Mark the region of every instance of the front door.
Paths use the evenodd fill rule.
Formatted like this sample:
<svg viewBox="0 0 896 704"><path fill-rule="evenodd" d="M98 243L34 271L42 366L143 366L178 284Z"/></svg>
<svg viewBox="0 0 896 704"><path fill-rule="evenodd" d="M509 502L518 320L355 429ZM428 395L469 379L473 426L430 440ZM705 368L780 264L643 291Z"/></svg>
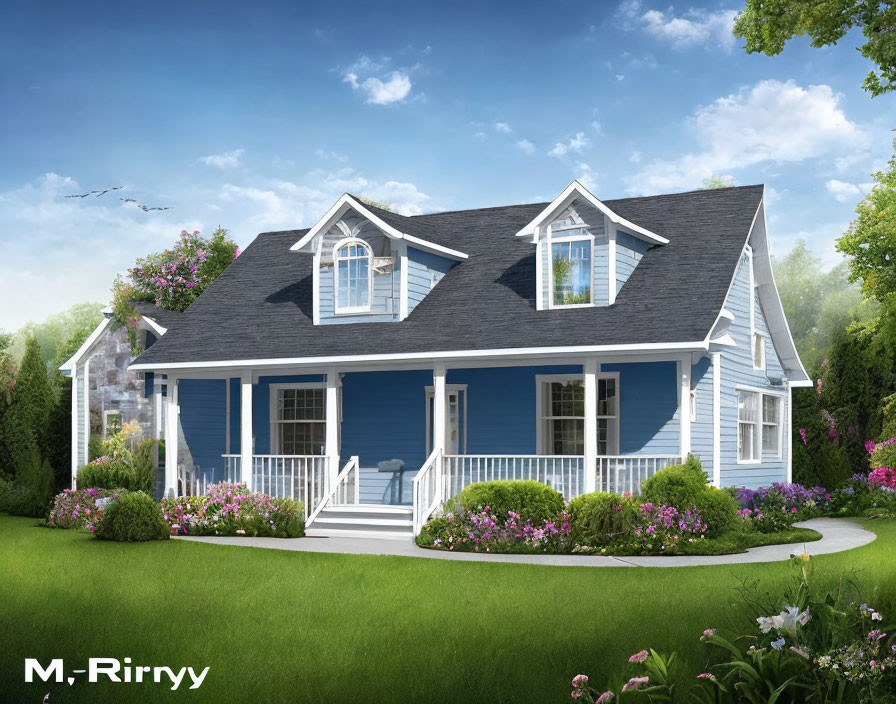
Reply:
<svg viewBox="0 0 896 704"><path fill-rule="evenodd" d="M446 443L445 453L451 455L465 454L466 450L466 385L447 385L446 390L446 410L445 417L446 427L445 431ZM428 386L426 407L427 413L427 428L426 451L427 457L432 450L433 444L433 420L434 392L432 388Z"/></svg>

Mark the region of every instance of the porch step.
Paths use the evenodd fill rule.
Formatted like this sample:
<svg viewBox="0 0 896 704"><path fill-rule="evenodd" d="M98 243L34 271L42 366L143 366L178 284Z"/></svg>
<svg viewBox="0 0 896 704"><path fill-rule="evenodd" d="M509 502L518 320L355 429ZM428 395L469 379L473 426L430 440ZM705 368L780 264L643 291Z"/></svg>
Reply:
<svg viewBox="0 0 896 704"><path fill-rule="evenodd" d="M330 505L318 515L314 522L306 531L307 535L317 537L391 537L405 539L413 536L413 507L351 504L353 505Z"/></svg>

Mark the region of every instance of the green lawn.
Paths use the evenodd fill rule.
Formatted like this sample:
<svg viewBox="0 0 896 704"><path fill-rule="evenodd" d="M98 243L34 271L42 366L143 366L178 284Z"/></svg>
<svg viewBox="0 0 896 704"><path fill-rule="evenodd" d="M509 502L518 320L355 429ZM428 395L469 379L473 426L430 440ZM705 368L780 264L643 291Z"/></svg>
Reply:
<svg viewBox="0 0 896 704"><path fill-rule="evenodd" d="M698 638L702 629L743 620L745 612L734 589L743 580L758 580L771 591L795 569L789 564L650 569L633 568L546 567L369 556L328 555L230 547L174 541L135 545L104 543L85 533L44 529L31 520L0 516L0 633L0 700L37 703L51 689L51 702L142 701L163 702L534 702L569 701L568 679L584 671L599 685L607 674L621 671L628 656L644 647L679 651L696 673L705 662ZM90 657L132 657L134 664L212 667L201 690L173 692L161 685L23 684L24 657L65 658L68 668L85 667ZM867 547L810 561L817 582L854 573L870 603L896 605L896 520L866 523L881 537Z"/></svg>

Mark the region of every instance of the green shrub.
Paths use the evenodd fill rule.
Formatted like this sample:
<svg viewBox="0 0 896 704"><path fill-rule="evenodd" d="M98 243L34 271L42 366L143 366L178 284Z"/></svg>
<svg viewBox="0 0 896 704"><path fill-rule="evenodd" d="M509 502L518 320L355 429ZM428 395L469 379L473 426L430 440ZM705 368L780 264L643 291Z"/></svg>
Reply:
<svg viewBox="0 0 896 704"><path fill-rule="evenodd" d="M589 545L599 545L616 535L630 533L640 524L640 501L634 497L621 497L617 494L598 492L582 495L572 500L569 505L570 529L573 540L576 544Z"/></svg>
<svg viewBox="0 0 896 704"><path fill-rule="evenodd" d="M715 487L707 486L704 492L697 497L696 506L702 520L707 526L706 537L714 537L734 527L737 523L739 506L732 493Z"/></svg>
<svg viewBox="0 0 896 704"><path fill-rule="evenodd" d="M118 456L104 455L78 470L77 482L78 488L124 489L130 491L142 491L151 495L155 491L156 472L153 454L154 440L148 439L137 444L133 453L125 453Z"/></svg>
<svg viewBox="0 0 896 704"><path fill-rule="evenodd" d="M871 468L878 468L882 467L889 468L896 468L896 443L892 444L887 444L885 442L876 444L874 451L871 453L870 462Z"/></svg>
<svg viewBox="0 0 896 704"><path fill-rule="evenodd" d="M691 455L684 464L666 467L642 483L642 495L644 500L658 506L662 505L671 506L683 511L696 507L697 500L708 488L706 475L698 458Z"/></svg>
<svg viewBox="0 0 896 704"><path fill-rule="evenodd" d="M47 518L55 495L54 487L55 481L53 470L48 461L42 458L40 453L35 446L19 461L14 479L5 483L0 509L4 510L13 515L41 518Z"/></svg>
<svg viewBox="0 0 896 704"><path fill-rule="evenodd" d="M495 515L504 518L511 511L518 513L523 521L528 519L534 522L555 519L564 510L564 500L561 494L552 488L533 480L503 480L471 484L446 503L446 513L461 507L470 510L474 510L488 506Z"/></svg>
<svg viewBox="0 0 896 704"><path fill-rule="evenodd" d="M138 444L133 453L132 468L132 485L128 488L133 491L139 490L152 495L155 489L156 479L156 465L154 459L155 440L147 439Z"/></svg>
<svg viewBox="0 0 896 704"><path fill-rule="evenodd" d="M130 492L111 502L106 507L95 527L95 533L98 539L125 542L133 542L168 539L170 535L170 529L163 517L161 506L150 496L142 492Z"/></svg>
<svg viewBox="0 0 896 704"><path fill-rule="evenodd" d="M103 441L101 436L97 434L91 434L88 443L88 462L92 462L103 455Z"/></svg>

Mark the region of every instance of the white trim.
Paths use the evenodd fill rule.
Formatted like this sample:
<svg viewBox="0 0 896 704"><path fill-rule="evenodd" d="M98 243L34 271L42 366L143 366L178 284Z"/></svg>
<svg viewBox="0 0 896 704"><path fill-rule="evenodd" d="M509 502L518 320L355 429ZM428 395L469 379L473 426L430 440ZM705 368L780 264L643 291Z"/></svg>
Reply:
<svg viewBox="0 0 896 704"><path fill-rule="evenodd" d="M535 374L536 390L536 407L535 411L536 431L536 455L553 455L546 446L547 438L544 437L543 410L545 403L543 387L546 383L557 382L566 383L573 381L585 382L585 373L583 365L583 371L580 375L575 373L561 374ZM616 400L616 416L604 416L596 415L596 420L613 418L616 420L614 438L614 447L618 452L620 448L621 412L621 399L620 372L606 372L600 371L605 360L597 361L596 380L605 379L611 379L615 380ZM595 411L597 403L597 384L595 384ZM597 446L596 433L595 435L595 447Z"/></svg>
<svg viewBox="0 0 896 704"><path fill-rule="evenodd" d="M253 490L253 465L254 443L253 420L253 384L252 373L249 369L241 374L240 389L240 416L241 420L240 431L241 482L251 491ZM167 393L171 394L170 386Z"/></svg>
<svg viewBox="0 0 896 704"><path fill-rule="evenodd" d="M589 203L610 219L610 221L631 231L641 238L653 243L667 244L669 240L629 221L619 216L592 194L577 180L571 183L533 220L517 233L516 237L526 237L537 236L537 228L553 218L568 207L575 199L581 198Z"/></svg>
<svg viewBox="0 0 896 704"><path fill-rule="evenodd" d="M91 358L89 356L83 364L84 386L84 406L85 412L83 421L85 443L82 449L83 455L83 460L82 464L86 464L89 460L89 446L91 434L90 419L90 407L89 403L90 395L90 383L89 371Z"/></svg>
<svg viewBox="0 0 896 704"><path fill-rule="evenodd" d="M70 376L66 372L70 372L73 366L82 360L81 359L91 351L94 345L102 334L113 320L109 317L104 317L102 320L75 353L58 368L65 376Z"/></svg>
<svg viewBox="0 0 896 704"><path fill-rule="evenodd" d="M762 419L763 415L762 404L762 392L735 387L737 392L737 433L735 437L736 443L736 463L739 465L758 465L762 464ZM740 426L741 422L740 411L740 403L739 399L740 393L750 394L757 397L757 419L747 423L754 426L753 432L751 458L742 460L740 446Z"/></svg>
<svg viewBox="0 0 896 704"><path fill-rule="evenodd" d="M463 392L463 406L458 408L459 419L463 418L463 432L462 441L459 437L459 450L462 449L458 454L466 454L467 434L467 414L468 384L445 384L446 400L453 393L458 393ZM432 451L432 443L431 439L432 423L432 411L430 405L431 398L434 406L434 395L435 387L432 385L428 385L424 388L426 404L425 408L426 420L426 451L427 457Z"/></svg>
<svg viewBox="0 0 896 704"><path fill-rule="evenodd" d="M329 472L334 488L339 469L340 449L339 444L340 432L339 434L340 418L339 404L340 400L340 377L335 367L331 367L327 370L325 382L325 421L326 425L325 434L325 453L328 458Z"/></svg>
<svg viewBox="0 0 896 704"><path fill-rule="evenodd" d="M551 265L550 280L551 297L548 304L549 309L561 309L591 307L595 306L595 257L594 235L590 233L582 235L566 236L557 238L553 237L552 227L548 226L549 236L548 242ZM589 267L589 302L572 304L556 303L554 299L555 285L553 270L553 245L585 241L590 242Z"/></svg>
<svg viewBox="0 0 896 704"><path fill-rule="evenodd" d="M792 388L788 383L788 390L786 402L786 414L783 421L786 444L787 461L786 462L786 479L788 484L792 483L793 475L792 457L793 453L792 426Z"/></svg>
<svg viewBox="0 0 896 704"><path fill-rule="evenodd" d="M322 244L322 238L320 238L316 249L312 259L312 279L313 295L312 299L313 311L313 323L315 326L320 324L320 306L321 302L320 289L320 273L321 255L320 251ZM335 270L334 268L333 282L335 295Z"/></svg>
<svg viewBox="0 0 896 704"><path fill-rule="evenodd" d="M439 360L451 361L458 360L524 357L535 357L576 356L589 353L620 352L632 353L669 351L702 351L708 349L708 342L704 341L664 343L644 343L625 345L595 345L494 349L480 350L437 351L414 353L402 353L261 359L207 361L201 362L166 362L132 364L129 369L140 371L153 370L212 369L223 368L242 369L248 367L310 366L319 367L331 364L371 363L392 361Z"/></svg>
<svg viewBox="0 0 896 704"><path fill-rule="evenodd" d="M178 492L177 481L178 473L177 469L178 455L178 416L179 412L178 403L178 378L169 375L167 382L166 399L167 403L165 455L165 467L164 472L165 476L164 493L165 497L176 496Z"/></svg>
<svg viewBox="0 0 896 704"><path fill-rule="evenodd" d="M765 425L776 425L777 443L777 452L774 454L767 454L769 459L780 461L784 459L783 452L783 428L785 419L784 416L784 404L787 395L768 393L764 392L762 396L769 396L777 400L777 421L775 424L767 423L765 419L764 406L764 399L759 399L762 406L760 416L761 420L760 445L760 456L764 462L767 459L763 444Z"/></svg>
<svg viewBox="0 0 896 704"><path fill-rule="evenodd" d="M617 228L605 215L605 229L608 239L608 305L614 305L617 293L617 274L616 270L617 242Z"/></svg>
<svg viewBox="0 0 896 704"><path fill-rule="evenodd" d="M749 302L750 320L750 341L752 351L753 337L756 332L756 314L755 309L756 289L753 266L753 262L752 247L748 244L744 246L744 252L748 261L749 283L749 294L750 298Z"/></svg>
<svg viewBox="0 0 896 704"><path fill-rule="evenodd" d="M544 272L544 245L540 238L536 237L536 310L545 310Z"/></svg>
<svg viewBox="0 0 896 704"><path fill-rule="evenodd" d="M767 370L767 359L766 336L759 332L753 331L751 335L750 344L750 351L752 364L754 370L763 371ZM758 366L756 363L756 346L757 340L761 341L760 356L760 362Z"/></svg>
<svg viewBox="0 0 896 704"><path fill-rule="evenodd" d="M679 412L680 426L679 437L682 462L686 459L691 450L691 423L690 404L691 382L691 355L683 355L678 361L678 371L680 375L679 390Z"/></svg>
<svg viewBox="0 0 896 704"><path fill-rule="evenodd" d="M712 355L713 377L713 483L717 488L721 488L721 374L722 354L715 351Z"/></svg>
<svg viewBox="0 0 896 704"><path fill-rule="evenodd" d="M742 384L735 384L735 391L746 391L778 396L786 396L787 392L783 390L779 391L774 390L767 387L766 388Z"/></svg>
<svg viewBox="0 0 896 704"><path fill-rule="evenodd" d="M373 269L373 252L369 243L357 237L351 236L338 241L333 247L333 295L334 315L340 315L372 312L372 308L374 288L373 283L374 274ZM348 306L343 308L339 307L339 269L340 259L339 252L343 247L359 244L366 251L367 267L367 306ZM362 257L341 257L342 261L348 261L352 259L361 261Z"/></svg>
<svg viewBox="0 0 896 704"><path fill-rule="evenodd" d="M157 442L163 437L162 418L162 406L163 402L161 376L156 374L157 378L154 378L153 393L153 437ZM229 433L228 431L227 446L227 453L229 453ZM229 413L228 415L228 428L229 426ZM227 400L229 404L229 395Z"/></svg>
<svg viewBox="0 0 896 704"><path fill-rule="evenodd" d="M374 214L360 202L346 193L337 200L324 217L320 220L297 242L291 246L290 251L297 251L301 250L318 235L324 234L350 209L354 210L368 220L390 238L399 240L404 239L423 249L452 258L463 260L469 258L466 253L423 240L417 237L401 232Z"/></svg>
<svg viewBox="0 0 896 704"><path fill-rule="evenodd" d="M77 489L77 475L79 460L80 448L78 440L78 408L79 386L79 377L77 373L77 365L75 364L71 369L72 396L71 401L71 445L72 449L71 454L71 487L73 490Z"/></svg>
<svg viewBox="0 0 896 704"><path fill-rule="evenodd" d="M139 323L145 323L149 329L160 337L164 335L168 329L162 326L151 317L141 314L141 317Z"/></svg>
<svg viewBox="0 0 896 704"><path fill-rule="evenodd" d="M118 409L107 409L103 410L102 421L102 438L104 442L108 439L108 417L114 415L119 416L122 427L124 424L124 415L121 409L117 408Z"/></svg>
<svg viewBox="0 0 896 704"><path fill-rule="evenodd" d="M589 357L584 360L583 368L584 384L584 458L583 493L593 493L596 488L596 476L598 445L597 435L598 431L597 411L598 399L597 377L600 369L600 364L596 358ZM617 426L619 425L617 401Z"/></svg>
<svg viewBox="0 0 896 704"><path fill-rule="evenodd" d="M225 454L231 454L231 388L230 377L224 378L225 384Z"/></svg>
<svg viewBox="0 0 896 704"><path fill-rule="evenodd" d="M399 284L399 320L405 320L409 314L409 260L407 242L398 242L397 249L400 259Z"/></svg>
<svg viewBox="0 0 896 704"><path fill-rule="evenodd" d="M444 364L435 364L433 370L433 389L432 436L433 450L445 454L446 409L446 368Z"/></svg>

